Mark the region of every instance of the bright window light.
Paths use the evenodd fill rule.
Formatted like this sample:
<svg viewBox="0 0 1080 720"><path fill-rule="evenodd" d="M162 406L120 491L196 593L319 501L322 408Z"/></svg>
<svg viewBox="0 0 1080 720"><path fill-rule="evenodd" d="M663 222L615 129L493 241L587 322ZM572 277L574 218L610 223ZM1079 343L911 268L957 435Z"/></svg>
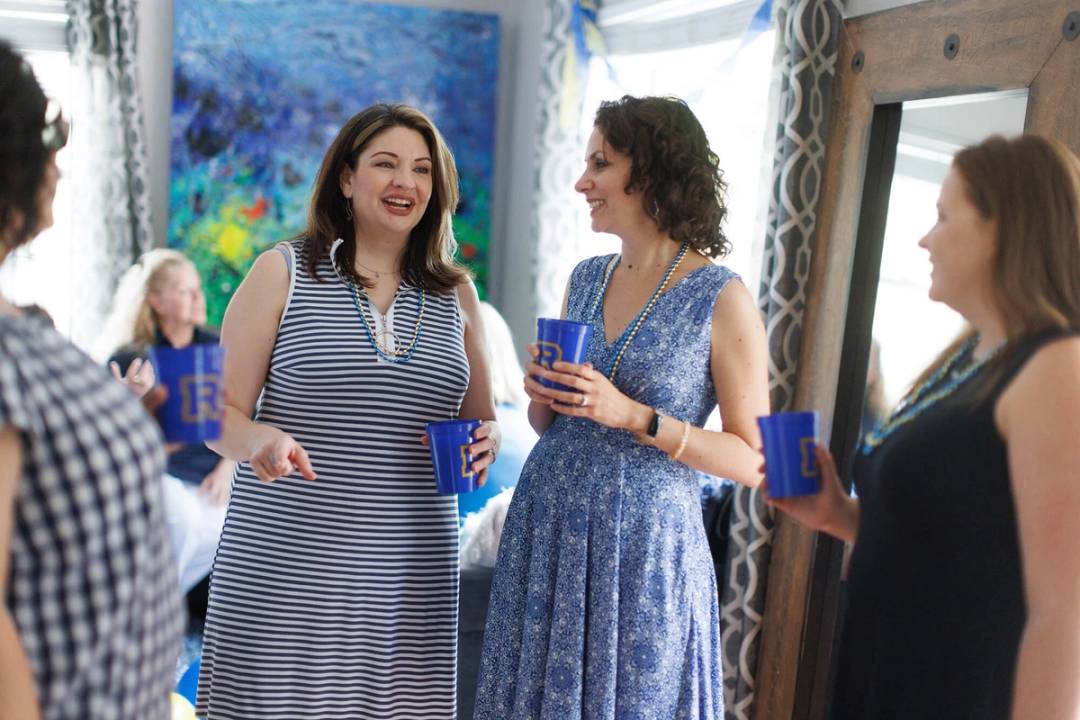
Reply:
<svg viewBox="0 0 1080 720"><path fill-rule="evenodd" d="M73 255L72 204L70 183L66 180L70 149L66 148L58 153L57 160L61 175L53 207L54 224L27 244L14 251L0 267L0 291L16 305L36 304L49 313L59 331L70 339L72 335L73 270L70 259ZM33 68L36 77L47 95L58 102L65 111L69 108L71 72L69 56L66 52L50 51L31 51L22 53Z"/></svg>
<svg viewBox="0 0 1080 720"><path fill-rule="evenodd" d="M608 60L611 71L602 59L592 58L580 130L582 156L600 101L616 99L624 95L673 95L685 99L703 125L713 150L718 154L728 187L729 214L725 230L734 250L721 262L741 275L747 287L756 295L764 241L768 186L771 170L773 129L769 125L769 95L775 34L771 29L746 42L735 40L665 52L610 56ZM592 233L587 205L582 201L577 207L577 253L566 261L570 268L585 257L619 251L618 237Z"/></svg>

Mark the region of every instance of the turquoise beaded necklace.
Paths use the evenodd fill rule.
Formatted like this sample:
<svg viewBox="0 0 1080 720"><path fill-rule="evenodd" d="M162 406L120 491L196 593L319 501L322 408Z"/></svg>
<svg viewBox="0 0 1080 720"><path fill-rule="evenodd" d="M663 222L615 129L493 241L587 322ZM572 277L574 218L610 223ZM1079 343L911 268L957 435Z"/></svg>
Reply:
<svg viewBox="0 0 1080 720"><path fill-rule="evenodd" d="M336 254L339 247L345 242L339 237L331 246L329 253L332 266L339 278L350 290L355 309L361 320L367 339L379 358L389 363L398 364L408 362L412 357L418 346L422 333L422 326L426 305L426 293L423 286L419 286L419 296L417 300L417 320L410 343L402 350L386 347L377 339L375 330L371 325L362 306L357 288L352 276L345 274L337 267ZM365 290L364 294L370 306L370 301Z"/></svg>
<svg viewBox="0 0 1080 720"><path fill-rule="evenodd" d="M350 289L355 308L362 322L368 340L378 356L385 361L396 364L408 362L412 357L419 343L422 332L422 325L426 303L426 293L423 287L419 287L419 296L417 300L417 319L411 342L402 350L384 347L380 341L375 337L375 331L371 326L361 304L356 286L350 276L346 281Z"/></svg>
<svg viewBox="0 0 1080 720"><path fill-rule="evenodd" d="M1003 345L997 348L987 356L962 368L958 367L969 357L978 343L977 335L965 343L947 359L925 380L906 394L888 420L879 427L867 432L860 445L860 452L864 455L869 455L889 437L902 427L914 420L932 406L953 393L978 372L999 353Z"/></svg>
<svg viewBox="0 0 1080 720"><path fill-rule="evenodd" d="M613 361L608 371L604 373L609 380L613 380L617 369L629 345L645 320L652 310L675 272L685 257L690 247L689 243L683 242L657 286L643 308L635 317L620 343ZM594 300L589 316L590 320L596 318L607 290L612 275L621 260L621 255L617 255L608 264L598 293Z"/></svg>

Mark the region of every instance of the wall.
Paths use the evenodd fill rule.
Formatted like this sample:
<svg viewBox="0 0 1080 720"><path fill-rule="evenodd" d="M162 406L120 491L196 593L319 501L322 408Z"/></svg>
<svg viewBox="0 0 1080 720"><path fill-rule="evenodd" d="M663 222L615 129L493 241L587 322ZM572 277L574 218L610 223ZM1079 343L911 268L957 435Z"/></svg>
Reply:
<svg viewBox="0 0 1080 720"><path fill-rule="evenodd" d="M396 4L492 13L500 16L501 39L494 183L492 205L491 300L505 312L520 344L533 334L529 294L532 286L528 247L532 224L532 198L537 106L535 91L540 81L540 47L544 0L396 0ZM146 112L151 191L156 243L163 245L167 236L172 68L172 0L153 0L140 3L138 48L140 76Z"/></svg>

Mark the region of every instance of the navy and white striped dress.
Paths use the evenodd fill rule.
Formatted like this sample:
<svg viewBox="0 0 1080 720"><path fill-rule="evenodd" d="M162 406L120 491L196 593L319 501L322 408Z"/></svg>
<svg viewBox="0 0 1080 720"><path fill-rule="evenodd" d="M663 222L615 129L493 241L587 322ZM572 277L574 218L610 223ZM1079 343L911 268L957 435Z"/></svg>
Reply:
<svg viewBox="0 0 1080 720"><path fill-rule="evenodd" d="M427 422L455 417L470 379L457 293L428 294L419 344L410 361L396 365L380 360L369 341L347 285L338 278L328 257L318 263L319 283L304 271L306 243L293 241L292 283L255 420L289 432L307 450L319 479L307 482L297 474L269 483L258 481L247 462L239 466L213 573L197 705L200 717L219 719L289 719L454 720L458 577L456 497L436 495L429 451L419 442ZM404 283L395 299L393 324L398 336L408 343L417 319L419 290Z"/></svg>

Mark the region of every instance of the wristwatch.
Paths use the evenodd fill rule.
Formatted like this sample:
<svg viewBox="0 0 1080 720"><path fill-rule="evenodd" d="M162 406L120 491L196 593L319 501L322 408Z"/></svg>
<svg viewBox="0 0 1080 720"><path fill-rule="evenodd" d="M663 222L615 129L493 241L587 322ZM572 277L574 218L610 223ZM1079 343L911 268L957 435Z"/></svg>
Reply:
<svg viewBox="0 0 1080 720"><path fill-rule="evenodd" d="M654 409L652 416L646 430L646 435L651 439L655 440L663 423L665 416L657 410Z"/></svg>

